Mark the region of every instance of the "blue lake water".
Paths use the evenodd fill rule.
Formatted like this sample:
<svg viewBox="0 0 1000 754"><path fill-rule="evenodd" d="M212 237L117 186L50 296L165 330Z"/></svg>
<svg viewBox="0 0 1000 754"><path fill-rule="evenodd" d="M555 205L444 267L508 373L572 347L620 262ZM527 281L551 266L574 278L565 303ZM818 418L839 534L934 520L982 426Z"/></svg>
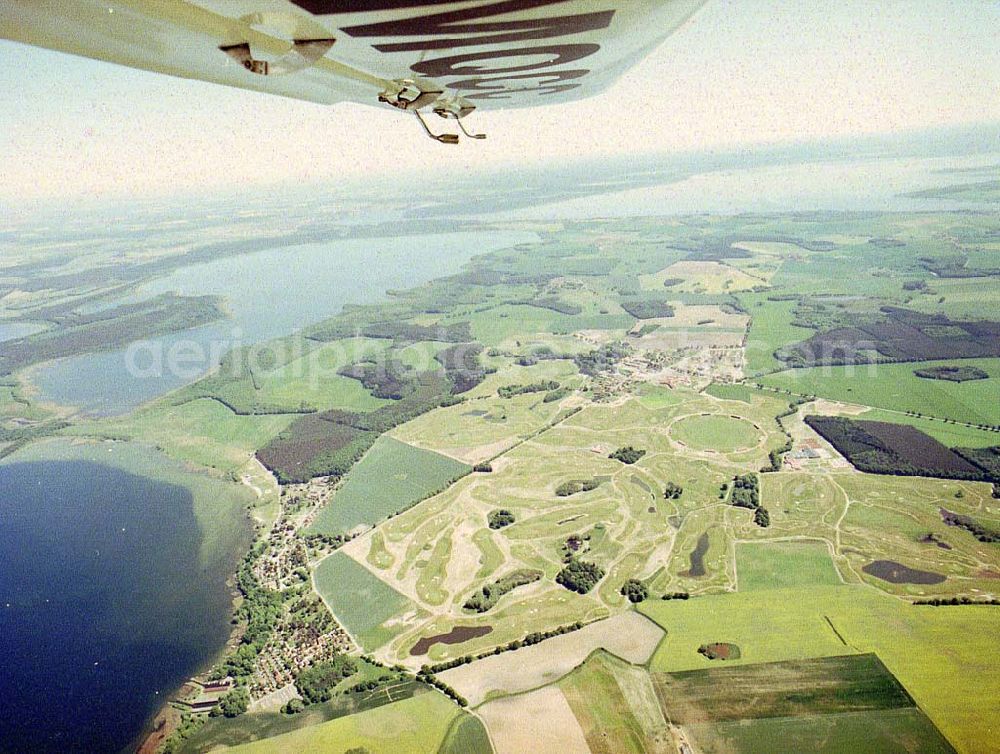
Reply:
<svg viewBox="0 0 1000 754"><path fill-rule="evenodd" d="M378 302L392 289L405 289L457 271L475 255L537 239L536 234L519 232L433 234L393 238L346 240L267 250L186 267L142 287L137 297L144 298L171 291L187 295L217 295L223 297L231 319L112 352L75 357L39 367L30 374L41 400L77 407L92 415L112 415L124 412L190 382L216 366L221 355L234 346L251 344L288 334L338 313L344 305Z"/></svg>
<svg viewBox="0 0 1000 754"><path fill-rule="evenodd" d="M192 507L192 493L185 487L146 478L110 465L73 457L51 460L7 461L0 465L0 699L0 752L116 752L133 745L145 722L180 684L220 650L229 633L230 594L225 581L234 568L238 552L206 566L199 556L200 532Z"/></svg>

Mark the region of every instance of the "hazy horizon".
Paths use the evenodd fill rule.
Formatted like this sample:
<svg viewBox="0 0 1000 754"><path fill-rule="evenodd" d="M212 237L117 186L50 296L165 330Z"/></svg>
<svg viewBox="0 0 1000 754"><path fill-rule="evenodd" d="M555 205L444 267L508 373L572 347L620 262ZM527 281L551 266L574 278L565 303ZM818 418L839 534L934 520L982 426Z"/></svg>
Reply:
<svg viewBox="0 0 1000 754"><path fill-rule="evenodd" d="M474 114L472 127L488 132L489 140L449 148L429 142L411 120L387 109L348 104L328 107L150 73L0 41L0 150L6 154L0 201L69 197L138 197L237 185L254 187L375 175L387 177L423 171L428 178L571 159L729 149L810 140L911 132L956 126L987 127L1000 123L1000 101L994 96L1000 57L992 31L1000 26L1000 3L969 4L946 0L867 2L852 0L837 7L775 0L749 5L727 0L711 0L682 28L606 93L577 103L537 109Z"/></svg>

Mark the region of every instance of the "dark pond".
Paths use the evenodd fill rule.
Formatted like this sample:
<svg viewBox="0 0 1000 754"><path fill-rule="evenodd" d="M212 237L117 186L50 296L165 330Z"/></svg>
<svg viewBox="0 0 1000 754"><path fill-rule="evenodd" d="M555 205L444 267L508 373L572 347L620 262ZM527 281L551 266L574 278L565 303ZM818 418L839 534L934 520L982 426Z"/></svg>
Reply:
<svg viewBox="0 0 1000 754"><path fill-rule="evenodd" d="M706 571L704 565L704 557L709 547L709 536L707 532L701 535L698 540L695 548L689 555L690 567L686 575L693 577L700 577L705 575Z"/></svg>
<svg viewBox="0 0 1000 754"><path fill-rule="evenodd" d="M911 568L894 561L884 560L877 560L866 565L861 569L866 573L889 583L900 584L938 584L946 581L946 576L933 572Z"/></svg>
<svg viewBox="0 0 1000 754"><path fill-rule="evenodd" d="M493 631L492 626L463 627L457 626L447 633L421 638L413 647L410 652L411 656L425 655L434 643L457 644L489 634Z"/></svg>

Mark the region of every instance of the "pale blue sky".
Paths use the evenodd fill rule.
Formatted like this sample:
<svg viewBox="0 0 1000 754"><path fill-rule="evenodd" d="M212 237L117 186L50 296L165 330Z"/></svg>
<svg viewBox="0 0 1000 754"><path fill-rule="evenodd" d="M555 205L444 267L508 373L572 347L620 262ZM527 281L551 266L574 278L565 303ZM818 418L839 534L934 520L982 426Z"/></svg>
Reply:
<svg viewBox="0 0 1000 754"><path fill-rule="evenodd" d="M333 178L343 175L423 168L438 173L604 153L672 151L782 140L894 131L1000 120L1000 0L711 0L689 23L606 94L571 105L476 116L474 126L490 133L489 140L455 147L438 146L420 135L411 119L391 111L348 104L326 107L143 72L0 41L0 199L79 195L104 196L170 193L187 188Z"/></svg>

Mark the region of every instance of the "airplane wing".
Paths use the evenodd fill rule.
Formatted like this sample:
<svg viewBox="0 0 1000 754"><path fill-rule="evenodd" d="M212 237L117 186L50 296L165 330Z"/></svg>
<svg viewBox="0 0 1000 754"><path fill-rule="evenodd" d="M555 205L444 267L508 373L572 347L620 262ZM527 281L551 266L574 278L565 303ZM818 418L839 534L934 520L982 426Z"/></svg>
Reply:
<svg viewBox="0 0 1000 754"><path fill-rule="evenodd" d="M367 104L383 103L419 114L428 111L458 120L476 109L501 109L563 103L600 93L686 21L706 0L466 0L461 2L434 0L5 0L0 5L0 37L147 70L328 104L345 101Z"/></svg>

